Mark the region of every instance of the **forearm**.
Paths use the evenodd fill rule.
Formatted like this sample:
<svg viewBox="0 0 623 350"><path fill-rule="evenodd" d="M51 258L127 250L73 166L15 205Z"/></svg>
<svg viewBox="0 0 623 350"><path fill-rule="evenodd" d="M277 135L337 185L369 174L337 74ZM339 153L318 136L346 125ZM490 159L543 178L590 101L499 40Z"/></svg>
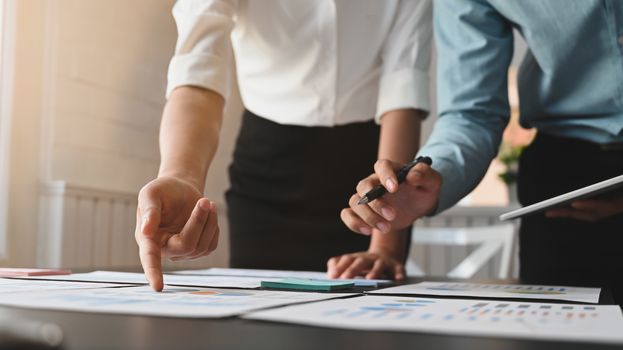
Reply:
<svg viewBox="0 0 623 350"><path fill-rule="evenodd" d="M402 163L408 163L414 158L418 150L420 142L421 123L426 114L425 112L413 109L392 110L381 117L381 130L378 155L378 159L388 159L395 162Z"/></svg>
<svg viewBox="0 0 623 350"><path fill-rule="evenodd" d="M471 191L480 181L486 172L491 160L496 156L503 131L507 124L510 114L508 99L508 68L512 59L514 42L513 23L487 1L449 0L436 0L434 10L435 40L437 51L437 101L438 119L432 132L421 151L422 155L430 156L433 160L432 168L443 176L436 214L452 206Z"/></svg>
<svg viewBox="0 0 623 350"><path fill-rule="evenodd" d="M413 109L406 109L390 111L381 118L381 132L378 156L379 159L387 159L401 163L407 163L414 159L419 147L420 139L421 122L425 116L425 112ZM382 251L390 254L400 261L405 261L406 257L406 253L407 237L406 232L398 231L386 233L375 232L372 237L369 250L372 251Z"/></svg>
<svg viewBox="0 0 623 350"><path fill-rule="evenodd" d="M164 109L160 132L160 146L161 160L159 176L171 176L181 178L192 183L199 191L203 190L208 169L218 146L219 131L221 126L224 101L220 95L212 91L199 88L185 86L174 90Z"/></svg>

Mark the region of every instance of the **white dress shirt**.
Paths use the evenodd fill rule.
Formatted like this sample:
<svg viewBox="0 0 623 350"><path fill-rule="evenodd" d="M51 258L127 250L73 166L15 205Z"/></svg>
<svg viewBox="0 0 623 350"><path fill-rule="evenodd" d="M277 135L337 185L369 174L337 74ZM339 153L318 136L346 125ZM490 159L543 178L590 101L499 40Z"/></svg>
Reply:
<svg viewBox="0 0 623 350"><path fill-rule="evenodd" d="M227 100L232 88L232 61L230 53L233 45L240 93L245 107L255 114L281 124L308 126L331 126L379 119L383 114L391 110L409 108L429 110L429 80L428 73L432 37L430 0L178 0L173 9L178 31L178 39L174 56L169 65L167 98L176 87L187 85L197 86L216 91Z"/></svg>

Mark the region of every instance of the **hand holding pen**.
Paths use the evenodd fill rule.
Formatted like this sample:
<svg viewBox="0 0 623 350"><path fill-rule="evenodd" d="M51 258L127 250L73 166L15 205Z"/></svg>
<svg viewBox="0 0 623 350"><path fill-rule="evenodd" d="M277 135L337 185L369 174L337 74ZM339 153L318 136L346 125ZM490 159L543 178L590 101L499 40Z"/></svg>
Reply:
<svg viewBox="0 0 623 350"><path fill-rule="evenodd" d="M371 235L375 230L385 234L393 230L401 230L411 225L418 218L433 212L437 205L441 181L441 175L430 167L432 160L428 157L419 157L407 165L395 163L388 160L379 160L375 165L375 173L360 181L357 187L357 193L352 196L349 201L350 208L343 209L340 216L344 222L351 230L366 235Z"/></svg>
<svg viewBox="0 0 623 350"><path fill-rule="evenodd" d="M412 168L416 165L421 162L426 164L430 166L432 165L432 158L425 156L419 156L413 161L407 164L400 169L396 174L397 179L399 184L405 180L407 175ZM357 204L366 204L376 199L381 197L388 192L386 188L383 185L379 184L367 193L359 200Z"/></svg>

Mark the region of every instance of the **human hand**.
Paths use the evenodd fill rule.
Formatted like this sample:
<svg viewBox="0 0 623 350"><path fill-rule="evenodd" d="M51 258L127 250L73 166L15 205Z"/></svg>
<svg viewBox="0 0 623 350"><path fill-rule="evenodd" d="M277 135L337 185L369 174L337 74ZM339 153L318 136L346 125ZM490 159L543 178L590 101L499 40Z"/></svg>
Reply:
<svg viewBox="0 0 623 350"><path fill-rule="evenodd" d="M403 229L410 225L418 218L430 213L436 208L442 181L441 175L427 164L419 163L410 170L404 182L399 185L396 176L396 170L400 169L403 165L387 160L380 160L375 163L375 173L359 182L356 189L357 193L352 196L349 201L350 208L342 209L341 216L343 222L353 231L366 235L370 235L376 231L387 233L393 230ZM371 189L381 183L381 179L389 193L365 205L359 205L358 201Z"/></svg>
<svg viewBox="0 0 623 350"><path fill-rule="evenodd" d="M327 263L327 274L329 278L344 278L351 279L360 276L364 276L369 279L392 278L396 280L403 280L406 275L404 264L390 254L385 252L366 251L347 254L330 258Z"/></svg>
<svg viewBox="0 0 623 350"><path fill-rule="evenodd" d="M562 208L552 209L545 212L546 217L551 218L569 218L584 221L595 222L617 214L623 213L623 198L618 198L614 199L588 199L575 201L571 203L571 208Z"/></svg>
<svg viewBox="0 0 623 350"><path fill-rule="evenodd" d="M204 256L215 250L218 243L219 231L216 208L215 204L202 196L201 192L190 183L176 177L160 177L150 182L141 189L138 199L137 218L135 237L139 250L140 259L147 279L154 290L159 291L163 290L163 281L161 257L167 257L171 260L191 259Z"/></svg>

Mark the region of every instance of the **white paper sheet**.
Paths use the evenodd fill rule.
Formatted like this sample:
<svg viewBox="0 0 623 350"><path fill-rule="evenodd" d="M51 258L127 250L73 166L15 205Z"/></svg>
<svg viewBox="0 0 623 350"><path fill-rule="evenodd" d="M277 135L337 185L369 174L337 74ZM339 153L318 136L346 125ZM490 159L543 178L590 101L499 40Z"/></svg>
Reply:
<svg viewBox="0 0 623 350"><path fill-rule="evenodd" d="M207 287L222 288L239 288L250 289L259 288L263 279L259 279L254 277L222 276L199 276L164 274L164 281L166 285L179 286ZM63 276L53 276L31 277L33 279L47 279L71 281L106 282L111 283L121 283L144 284L148 283L143 273L118 272L112 271L94 271L96 272L81 273Z"/></svg>
<svg viewBox="0 0 623 350"><path fill-rule="evenodd" d="M580 305L468 300L374 296L363 296L353 298L326 301L255 312L243 317L250 319L284 322L327 327L352 329L423 332L494 337L502 337L616 343L623 343L623 316L619 307L615 305Z"/></svg>
<svg viewBox="0 0 623 350"><path fill-rule="evenodd" d="M138 287L86 289L81 290L53 291L13 294L3 294L0 300L0 305L34 308L89 312L129 314L174 317L213 318L233 316L250 311L264 308L347 296L352 294L307 293L253 290L209 289L181 287L166 287L162 293L155 292L145 285Z"/></svg>
<svg viewBox="0 0 623 350"><path fill-rule="evenodd" d="M43 280L19 279L11 278L0 278L0 293L11 293L16 292L18 293L31 291L52 290L82 289L89 288L119 287L118 284L91 283L75 282L49 281Z"/></svg>
<svg viewBox="0 0 623 350"><path fill-rule="evenodd" d="M369 292L369 294L384 295L429 295L483 297L490 298L554 300L573 301L588 303L599 303L600 288L590 288L555 286L532 285L492 284L466 283L438 282L423 282L421 283L397 286Z"/></svg>
<svg viewBox="0 0 623 350"><path fill-rule="evenodd" d="M308 271L269 270L257 269L218 268L211 268L209 269L187 270L176 271L172 274L189 275L216 276L228 276L251 277L261 278L261 280L265 280L268 278L282 279L283 278L292 278L313 279L326 280L327 276L326 272ZM342 280L352 282L357 286L364 287L375 287L381 284L385 284L392 283L392 280L355 278L356 279L339 279Z"/></svg>
<svg viewBox="0 0 623 350"><path fill-rule="evenodd" d="M320 279L326 279L327 277L326 272L306 271L273 270L259 269L250 269L228 268L209 268L207 269L183 270L173 272L174 274L195 275L211 275L232 276L255 277L282 278L297 278Z"/></svg>

